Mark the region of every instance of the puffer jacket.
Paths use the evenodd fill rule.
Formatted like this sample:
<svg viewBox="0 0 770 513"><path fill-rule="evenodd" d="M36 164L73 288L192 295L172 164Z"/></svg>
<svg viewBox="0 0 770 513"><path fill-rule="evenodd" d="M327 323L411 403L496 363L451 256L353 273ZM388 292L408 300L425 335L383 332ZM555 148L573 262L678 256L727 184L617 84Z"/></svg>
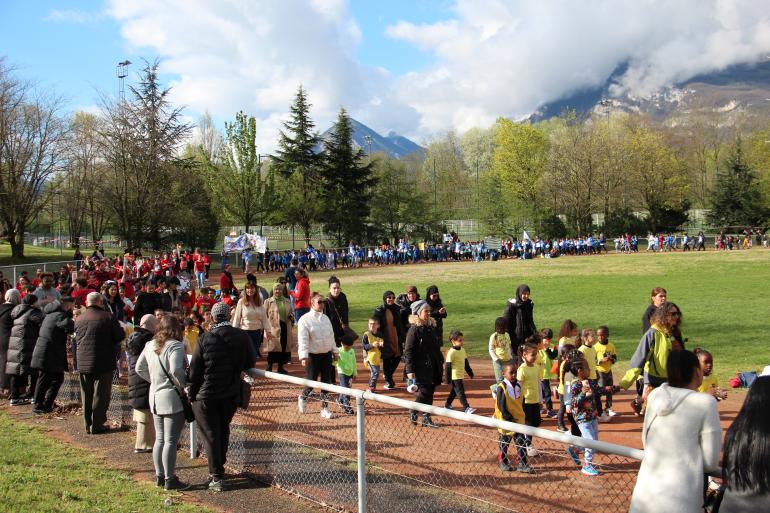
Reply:
<svg viewBox="0 0 770 513"><path fill-rule="evenodd" d="M426 323L420 320L415 314L409 317L411 325L406 337L406 343L404 349L405 372L415 374L416 383L420 385L437 386L441 384L443 367L443 358L437 336L433 319Z"/></svg>
<svg viewBox="0 0 770 513"><path fill-rule="evenodd" d="M12 310L11 315L13 322L9 344L6 366L6 375L21 375L32 371L31 364L32 356L44 315L40 309L30 305L20 304Z"/></svg>
<svg viewBox="0 0 770 513"><path fill-rule="evenodd" d="M141 327L137 327L129 337L126 343L126 347L128 366L128 397L132 408L138 410L146 410L150 408L149 397L150 383L145 380L135 372L136 363L146 344L153 339L153 333Z"/></svg>
<svg viewBox="0 0 770 513"><path fill-rule="evenodd" d="M189 396L192 401L198 400L227 399L239 397L240 391L240 373L253 367L256 357L250 338L243 330L227 325L223 325L203 334L199 339L191 359L188 383L190 387Z"/></svg>
<svg viewBox="0 0 770 513"><path fill-rule="evenodd" d="M9 303L0 304L0 389L9 389L9 381L5 373L9 341L13 324L13 320L11 316L11 312L16 305Z"/></svg>
<svg viewBox="0 0 770 513"><path fill-rule="evenodd" d="M65 372L68 367L66 349L67 335L74 332L74 324L71 312L66 311L60 301L56 300L44 306L43 311L46 315L42 323L37 341L34 350L31 364L32 368L39 369L50 372Z"/></svg>

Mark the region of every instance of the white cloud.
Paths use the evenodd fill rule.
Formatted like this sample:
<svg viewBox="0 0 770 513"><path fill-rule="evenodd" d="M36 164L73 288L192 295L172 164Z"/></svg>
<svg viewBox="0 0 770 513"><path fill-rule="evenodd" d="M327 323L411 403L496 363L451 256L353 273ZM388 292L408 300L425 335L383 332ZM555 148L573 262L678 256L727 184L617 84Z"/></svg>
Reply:
<svg viewBox="0 0 770 513"><path fill-rule="evenodd" d="M121 34L135 53L161 57L161 71L179 77L171 83L173 100L198 112L209 111L217 118L228 120L239 110L257 116L260 152L268 152L274 149L280 127L299 84L303 84L313 105L312 115L320 130L327 128L343 105L356 117L380 130L403 130L407 124L413 128L417 125L417 114L411 108L391 103L397 101L389 89L392 79L376 69L363 66L355 59L355 51L363 36L345 0L224 1L188 0L136 0L129 2L109 0L107 12L121 25ZM393 112L400 112L399 120L392 117Z"/></svg>
<svg viewBox="0 0 770 513"><path fill-rule="evenodd" d="M53 22L83 24L95 22L101 19L101 14L77 10L70 10L50 9L43 21Z"/></svg>
<svg viewBox="0 0 770 513"><path fill-rule="evenodd" d="M628 62L629 68L616 82L613 92L645 96L667 85L734 64L757 61L770 51L770 3L766 0L650 0L586 1L511 2L503 0L457 0L451 19L420 25L402 21L388 28L386 33L392 38L410 43L435 55L436 63L427 69L400 77L397 87L401 99L418 110L421 116L421 132L436 132L451 126L461 131L473 126L489 124L502 115L518 118L529 114L542 104L562 98L576 91L602 85L619 65Z"/></svg>

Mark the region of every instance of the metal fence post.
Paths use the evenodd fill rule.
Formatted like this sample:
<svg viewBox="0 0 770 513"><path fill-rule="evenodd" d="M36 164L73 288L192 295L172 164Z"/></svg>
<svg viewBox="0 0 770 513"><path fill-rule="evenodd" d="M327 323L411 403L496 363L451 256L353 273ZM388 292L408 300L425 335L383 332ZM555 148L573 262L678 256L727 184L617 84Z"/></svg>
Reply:
<svg viewBox="0 0 770 513"><path fill-rule="evenodd" d="M358 485L358 513L366 513L367 498L366 500L367 485L366 481L367 477L365 451L365 419L364 398L360 395L356 400L357 409L356 410L357 451Z"/></svg>
<svg viewBox="0 0 770 513"><path fill-rule="evenodd" d="M194 419L193 421L189 423L190 441L190 458L194 460L197 456L197 423Z"/></svg>
<svg viewBox="0 0 770 513"><path fill-rule="evenodd" d="M13 275L14 279L13 286L15 287L18 283L17 270L17 266L14 265L13 268Z"/></svg>

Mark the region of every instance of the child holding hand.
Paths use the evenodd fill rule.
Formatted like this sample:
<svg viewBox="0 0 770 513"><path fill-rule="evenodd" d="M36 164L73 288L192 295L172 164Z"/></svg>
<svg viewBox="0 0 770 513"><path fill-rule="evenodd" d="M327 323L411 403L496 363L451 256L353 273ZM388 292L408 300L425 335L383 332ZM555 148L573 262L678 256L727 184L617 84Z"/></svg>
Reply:
<svg viewBox="0 0 770 513"><path fill-rule="evenodd" d="M538 360L542 360L541 389L541 397L543 401L544 411L549 418L554 418L557 414L553 409L553 405L551 385L551 379L557 376L552 370L553 364L559 356L557 347L551 347L553 336L553 331L549 328L545 328L540 332L541 342L538 354Z"/></svg>
<svg viewBox="0 0 770 513"><path fill-rule="evenodd" d="M596 403L594 392L594 388L589 381L590 372L588 362L584 359L572 361L572 373L578 377L570 386L571 400L571 412L574 417L583 438L598 440L598 427ZM581 470L583 474L596 477L599 473L593 465L593 449L584 448L584 464Z"/></svg>
<svg viewBox="0 0 770 513"><path fill-rule="evenodd" d="M380 374L381 358L381 350L384 344L384 340L379 333L379 322L373 318L368 319L368 330L362 336L361 341L364 352L364 356L365 362L370 372L370 377L367 389L370 392L375 392L378 378Z"/></svg>
<svg viewBox="0 0 770 513"><path fill-rule="evenodd" d="M516 378L517 369L515 364L511 362L504 365L502 369L502 382L497 384L494 418L520 424L525 421L523 406L523 398L521 387ZM534 471L528 464L525 442L523 435L510 431L499 429L499 443L498 466L503 471L512 471L508 454L509 445L514 442L517 450L518 460L516 471L524 473L533 473Z"/></svg>

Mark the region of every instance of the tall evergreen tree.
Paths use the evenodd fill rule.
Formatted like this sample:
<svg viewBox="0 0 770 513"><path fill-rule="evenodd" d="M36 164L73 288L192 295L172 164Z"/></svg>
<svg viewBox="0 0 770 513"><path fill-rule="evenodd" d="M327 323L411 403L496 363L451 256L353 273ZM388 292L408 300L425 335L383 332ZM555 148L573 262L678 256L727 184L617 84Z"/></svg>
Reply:
<svg viewBox="0 0 770 513"><path fill-rule="evenodd" d="M355 147L353 141L353 131L351 121L344 108L341 108L331 133L329 140L325 142L322 191L324 224L328 231L335 234L338 244L342 245L352 241L362 243L365 232L365 224L370 216L372 189L376 183L376 179L373 175L371 161L365 162L365 154L363 149Z"/></svg>
<svg viewBox="0 0 770 513"><path fill-rule="evenodd" d="M280 133L278 149L274 158L277 167L286 179L283 185L282 210L286 217L284 223L299 226L303 232L305 241L309 242L313 224L319 222L322 211L319 192L322 158L318 150L320 138L310 117L310 105L305 91L300 84L290 111L290 119L284 123L284 129Z"/></svg>
<svg viewBox="0 0 770 513"><path fill-rule="evenodd" d="M707 218L711 224L716 227L737 226L755 226L761 223L766 219L768 212L763 205L761 192L757 183L754 170L748 165L744 157L740 138L738 138L726 160L725 166L717 175L717 180L711 195L711 210Z"/></svg>

